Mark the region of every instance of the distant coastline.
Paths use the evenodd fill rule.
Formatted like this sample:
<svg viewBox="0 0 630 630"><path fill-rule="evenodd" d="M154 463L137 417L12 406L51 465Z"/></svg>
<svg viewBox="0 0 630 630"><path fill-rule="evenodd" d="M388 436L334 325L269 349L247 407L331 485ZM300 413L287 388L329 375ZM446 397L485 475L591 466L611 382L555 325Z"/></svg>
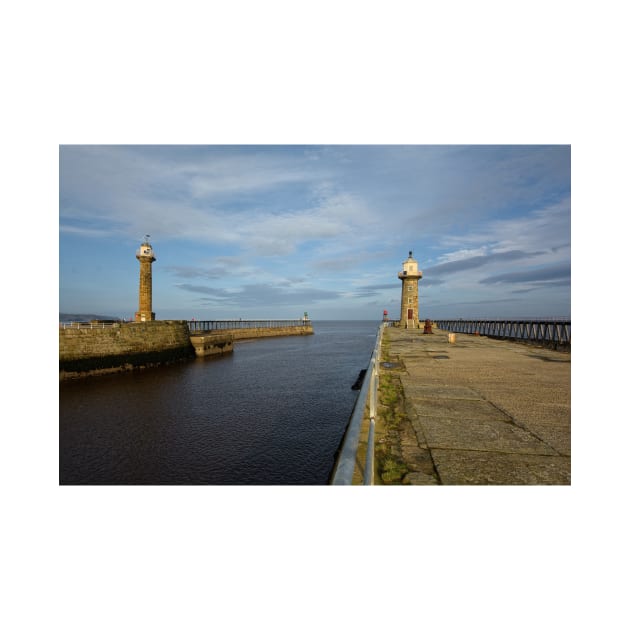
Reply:
<svg viewBox="0 0 630 630"><path fill-rule="evenodd" d="M103 320L107 320L122 321L121 317L116 317L108 315L88 314L75 314L63 313L59 312L59 322L76 322L80 321Z"/></svg>

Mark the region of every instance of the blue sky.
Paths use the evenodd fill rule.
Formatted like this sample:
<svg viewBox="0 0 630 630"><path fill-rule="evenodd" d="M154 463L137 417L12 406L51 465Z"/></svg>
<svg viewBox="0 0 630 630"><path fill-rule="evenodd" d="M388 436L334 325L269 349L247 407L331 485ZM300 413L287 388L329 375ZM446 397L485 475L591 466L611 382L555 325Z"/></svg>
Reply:
<svg viewBox="0 0 630 630"><path fill-rule="evenodd" d="M158 319L297 318L306 310L313 319L380 319L385 308L396 318L399 313L401 263L411 249L425 277L420 281L420 317L539 317L570 316L571 231L571 170L569 145L499 145L215 145L209 146L61 145L59 157L60 273L59 311L129 317L137 310L138 264L134 254L145 234L149 234L157 259L153 266L153 308Z"/></svg>

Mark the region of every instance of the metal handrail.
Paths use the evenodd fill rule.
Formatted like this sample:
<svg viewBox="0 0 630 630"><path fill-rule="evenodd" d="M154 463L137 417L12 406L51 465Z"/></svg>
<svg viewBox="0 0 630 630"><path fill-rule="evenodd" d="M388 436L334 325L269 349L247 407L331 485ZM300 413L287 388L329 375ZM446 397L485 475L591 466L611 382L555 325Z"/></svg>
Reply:
<svg viewBox="0 0 630 630"><path fill-rule="evenodd" d="M434 320L437 326L444 330L466 334L478 334L493 337L548 343L571 346L571 323L570 318L555 318L553 319L516 319L508 320L486 319L464 320Z"/></svg>
<svg viewBox="0 0 630 630"><path fill-rule="evenodd" d="M380 359L380 349L383 330L385 326L380 324L376 341L365 376L344 436L339 454L335 463L331 485L351 485L355 469L360 433L366 405L369 409L369 425L367 449L364 471L364 485L374 485L374 434L377 415L378 395L378 374Z"/></svg>
<svg viewBox="0 0 630 630"><path fill-rule="evenodd" d="M371 375L370 386L370 418L367 445L366 460L364 470L364 485L374 485L374 437L377 414L378 395L377 397L379 378L378 373L379 359L378 357L375 362L375 366Z"/></svg>
<svg viewBox="0 0 630 630"><path fill-rule="evenodd" d="M118 327L124 322L59 322L59 329L98 329L105 328Z"/></svg>
<svg viewBox="0 0 630 630"><path fill-rule="evenodd" d="M300 318L302 319L296 319L284 320L280 319L258 320L191 320L187 322L191 332L203 332L215 330L229 330L240 329L263 328L272 328L294 326L312 326L311 319Z"/></svg>

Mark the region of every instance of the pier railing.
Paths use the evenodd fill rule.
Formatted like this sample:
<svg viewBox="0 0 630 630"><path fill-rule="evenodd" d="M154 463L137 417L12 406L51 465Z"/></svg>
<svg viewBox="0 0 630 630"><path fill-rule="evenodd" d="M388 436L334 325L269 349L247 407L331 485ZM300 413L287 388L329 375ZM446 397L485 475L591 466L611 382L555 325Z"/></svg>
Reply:
<svg viewBox="0 0 630 630"><path fill-rule="evenodd" d="M331 485L351 485L357 461L357 454L362 424L367 405L369 414L369 425L366 456L364 464L363 485L374 485L374 434L377 415L379 374L381 342L384 324L379 327L375 346L371 356L369 366L366 373L343 439L331 477Z"/></svg>
<svg viewBox="0 0 630 630"><path fill-rule="evenodd" d="M94 322L75 321L77 322L59 322L59 329L68 329L72 328L79 329L99 329L106 328L119 327L122 322L92 321Z"/></svg>
<svg viewBox="0 0 630 630"><path fill-rule="evenodd" d="M285 320L208 320L192 320L188 321L189 330L193 333L199 332L220 331L240 329L267 328L276 328L302 326L311 326L311 320L302 318L303 319Z"/></svg>
<svg viewBox="0 0 630 630"><path fill-rule="evenodd" d="M435 325L444 330L466 334L477 334L492 337L534 342L557 346L571 346L571 324L570 319L534 320L492 320L480 319L478 320L434 320Z"/></svg>

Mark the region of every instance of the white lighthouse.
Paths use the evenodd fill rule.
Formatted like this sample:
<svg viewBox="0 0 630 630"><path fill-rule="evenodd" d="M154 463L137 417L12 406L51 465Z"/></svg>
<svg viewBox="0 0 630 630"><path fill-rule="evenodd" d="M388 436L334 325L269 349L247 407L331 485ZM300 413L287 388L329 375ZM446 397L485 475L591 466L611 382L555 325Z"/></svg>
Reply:
<svg viewBox="0 0 630 630"><path fill-rule="evenodd" d="M419 270L417 261L412 257L412 251L409 251L409 257L402 263L403 271L398 273L398 278L402 280L401 304L400 326L407 328L419 328L419 322L418 282L422 277L422 271Z"/></svg>
<svg viewBox="0 0 630 630"><path fill-rule="evenodd" d="M144 241L140 246L136 253L136 257L140 264L139 297L139 308L135 315L135 322L151 321L155 320L155 314L152 310L152 264L156 259L151 245L149 242L149 235L146 235Z"/></svg>

